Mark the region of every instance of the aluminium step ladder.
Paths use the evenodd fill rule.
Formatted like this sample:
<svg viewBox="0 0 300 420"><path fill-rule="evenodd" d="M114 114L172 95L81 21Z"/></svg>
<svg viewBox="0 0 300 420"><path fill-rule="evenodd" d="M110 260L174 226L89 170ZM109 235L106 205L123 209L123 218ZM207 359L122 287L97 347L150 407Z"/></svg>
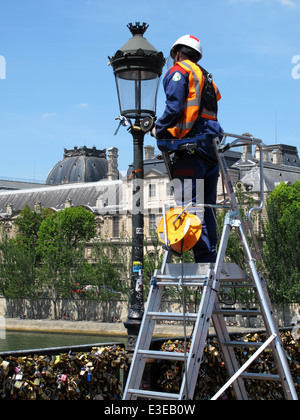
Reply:
<svg viewBox="0 0 300 420"><path fill-rule="evenodd" d="M250 379L280 382L287 400L297 400L298 398L275 320L264 277L256 270L255 261L261 258L255 237L251 219L251 215L254 210L261 210L264 204L263 174L262 141L246 135L240 136L225 134L222 142L214 138L214 143L225 185L230 202L230 211L226 214L223 231L215 264L171 264L172 250L166 250L161 269L156 271L153 277L145 311L123 396L124 400L148 399L159 400L192 400L210 327L212 321L219 341L224 359L230 378L212 399L217 400L231 384L237 400L248 400L244 379ZM232 147L240 146L242 144L249 144L258 146L261 154L261 202L259 207L255 207L249 210L247 221L243 222L240 213L227 166L223 152ZM141 384L147 359L181 361L184 365L183 377L178 393L159 392L141 389ZM194 328L191 339L189 351L181 353L150 350L156 321L167 321L182 321L185 327L187 322L194 322ZM247 316L262 316L268 337L265 343L248 343L231 340L224 317L239 314ZM170 287L181 290L184 296L185 288L202 288L202 295L200 305L197 313L187 313L184 305L183 313L164 312L160 310L163 294ZM259 308L258 310L245 310L241 311L222 309L218 294L222 286L227 287L247 287L255 292ZM229 236L232 229L238 229L241 242L247 261L249 272L249 276L235 264L224 263ZM248 367L267 347L272 349L275 363L278 373L273 375L244 372ZM257 347L255 354L240 368L234 351L234 347ZM255 252L251 250L246 233L248 230L254 241ZM227 137L232 137L236 139L229 145L225 143Z"/></svg>

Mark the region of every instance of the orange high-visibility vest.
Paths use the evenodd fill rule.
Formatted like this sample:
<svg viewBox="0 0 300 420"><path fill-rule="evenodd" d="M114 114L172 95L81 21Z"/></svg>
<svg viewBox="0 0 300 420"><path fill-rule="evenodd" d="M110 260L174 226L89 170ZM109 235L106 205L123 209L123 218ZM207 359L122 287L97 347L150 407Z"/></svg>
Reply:
<svg viewBox="0 0 300 420"><path fill-rule="evenodd" d="M188 73L189 81L189 93L180 119L176 126L168 129L174 138L182 139L182 138L186 137L193 127L198 118L201 106L201 102L202 92L204 87L205 79L203 72L197 64L189 60L175 63L184 69ZM203 118L217 121L217 116L215 112L204 108L201 114L202 119ZM212 82L216 93L217 101L221 99L220 93L214 82Z"/></svg>

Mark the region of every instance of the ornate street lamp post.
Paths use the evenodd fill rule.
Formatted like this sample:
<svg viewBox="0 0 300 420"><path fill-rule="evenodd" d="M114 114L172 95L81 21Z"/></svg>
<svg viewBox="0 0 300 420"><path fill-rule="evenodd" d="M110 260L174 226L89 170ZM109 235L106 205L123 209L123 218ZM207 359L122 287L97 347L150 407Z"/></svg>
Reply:
<svg viewBox="0 0 300 420"><path fill-rule="evenodd" d="M143 169L143 154L144 136L152 127L156 111L156 103L160 77L165 63L164 55L155 49L143 36L149 25L137 22L134 26L131 22L128 27L132 34L132 38L109 59L114 71L118 95L121 117L124 121L128 120L130 124L130 130L133 137L133 146L134 158L132 176L132 196L133 200L132 215L132 265L130 295L130 303L127 320L124 324L128 331L128 350L134 350L135 345L144 311L143 286L143 262L144 230ZM130 122L133 118L134 123Z"/></svg>

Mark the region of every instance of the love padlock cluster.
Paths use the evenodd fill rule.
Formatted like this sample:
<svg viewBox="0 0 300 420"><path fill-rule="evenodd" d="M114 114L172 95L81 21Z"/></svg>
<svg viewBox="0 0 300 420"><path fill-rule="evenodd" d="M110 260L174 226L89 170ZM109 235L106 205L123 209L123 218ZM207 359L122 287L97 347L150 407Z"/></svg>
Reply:
<svg viewBox="0 0 300 420"><path fill-rule="evenodd" d="M120 380L120 369L127 370L127 362L125 350L119 346L111 346L92 348L90 352L84 352L42 356L36 355L24 357L15 357L11 356L4 360L0 358L0 399L7 400L17 399L22 400L118 400L122 398L122 386Z"/></svg>
<svg viewBox="0 0 300 420"><path fill-rule="evenodd" d="M194 400L209 400L224 384L229 379L228 372L225 365L217 338L213 337L208 339L204 353L195 391ZM158 382L158 391L175 393L179 391L181 385L183 369L183 364L179 362L171 362L165 361L162 365L160 371L161 373ZM266 383L251 379L246 379L245 384L249 397L253 400L284 400L284 394L281 385L277 382L270 382ZM289 330L281 334L285 352L288 360L299 398L300 396L300 342L299 338L295 338ZM248 371L256 373L276 374L275 366L272 351L271 349L267 349L258 357ZM181 353L185 352L185 342L180 340L170 340L162 344L161 350L166 351L175 351ZM247 348L239 347L234 349L240 364L244 364L254 353L257 349L254 347ZM233 337L234 340L248 342L262 342L266 341L266 334L253 333ZM223 400L228 400L235 399L232 388L229 388L223 395ZM188 341L187 346L187 353L189 350L190 344Z"/></svg>

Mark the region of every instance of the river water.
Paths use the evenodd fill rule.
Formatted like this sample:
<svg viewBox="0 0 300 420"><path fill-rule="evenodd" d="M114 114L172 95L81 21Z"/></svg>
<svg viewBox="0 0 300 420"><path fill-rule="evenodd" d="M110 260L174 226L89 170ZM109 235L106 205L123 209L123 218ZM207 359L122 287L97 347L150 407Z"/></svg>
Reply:
<svg viewBox="0 0 300 420"><path fill-rule="evenodd" d="M119 336L110 336L75 334L40 333L24 332L6 332L5 337L0 338L0 352L4 352L21 350L45 348L59 347L81 345L85 344L112 343L116 342L125 344L127 341L127 337Z"/></svg>

